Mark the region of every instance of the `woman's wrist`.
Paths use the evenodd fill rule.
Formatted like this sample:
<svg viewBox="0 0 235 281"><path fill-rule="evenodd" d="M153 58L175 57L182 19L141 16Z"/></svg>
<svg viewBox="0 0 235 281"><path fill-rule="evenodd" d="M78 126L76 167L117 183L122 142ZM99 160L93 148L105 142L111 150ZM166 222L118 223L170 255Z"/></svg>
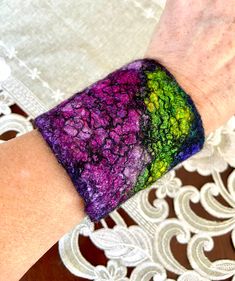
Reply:
<svg viewBox="0 0 235 281"><path fill-rule="evenodd" d="M69 230L85 216L83 203L82 199L78 195L72 183L65 170L57 161L51 150L36 129L34 131L1 145L0 150L0 165L5 167L6 172L3 179L0 179L0 186L8 188L2 188L2 193L0 193L0 212L3 217L8 218L8 221L1 219L1 229L5 229L0 234L0 242L6 245L8 240L12 242L5 249L0 259L5 261L0 267L3 276L7 279L13 280L23 274L26 268L28 268L65 233ZM183 88L187 91L186 84L187 80L177 74L172 67L159 60L173 74L178 82L184 84ZM18 251L19 255L24 258L24 262L14 261L14 257L10 250L13 248ZM24 237L22 244L17 242L17 236L23 233ZM153 63L145 61L143 64L151 68ZM7 207L4 206L9 199L7 198L11 198ZM202 110L199 103L199 111ZM67 108L64 112L70 112ZM9 232L11 235L7 236ZM195 98L194 102L197 103ZM7 267L8 264L12 265Z"/></svg>
<svg viewBox="0 0 235 281"><path fill-rule="evenodd" d="M1 261L0 266L1 276L0 280L18 280L41 256L67 232L80 222L85 215L83 211L83 201L78 195L65 171L57 161L37 130L30 132L0 145L0 164L1 168L0 185L0 245L1 249L0 256Z"/></svg>
<svg viewBox="0 0 235 281"><path fill-rule="evenodd" d="M174 59L174 61L168 60L166 55L161 58L161 56L151 52L152 51L147 51L145 55L147 58L151 58L157 61L167 68L174 77L183 90L191 97L198 111L201 116L205 132L205 135L207 135L223 124L227 119L223 117L223 112L226 112L226 108L223 108L223 104L217 96L214 88L210 86L209 80L201 73L199 68L197 73L190 68L190 64L183 66L182 61L178 61Z"/></svg>
<svg viewBox="0 0 235 281"><path fill-rule="evenodd" d="M181 1L167 0L165 8L148 47L145 57L156 59L166 67L174 76L180 85L192 98L202 118L206 135L222 125L234 114L235 102L234 94L235 88L234 78L235 74L234 62L235 54L235 44L234 35L235 25L233 11L231 8L232 4L225 6L220 5L218 1L212 2L208 0L201 1L200 4L192 0L186 1Z"/></svg>
<svg viewBox="0 0 235 281"><path fill-rule="evenodd" d="M204 74L200 72L200 68L197 68L197 73L190 63L184 63L182 59L175 53L173 57L165 51L161 52L160 50L154 49L149 48L145 54L145 57L154 59L164 66L175 78L178 83L181 87L192 99L202 119L203 125L205 131L205 135L207 135L220 126L226 119L221 122L221 114L219 111L219 107L220 101L217 97L212 91L215 89L211 86L212 82L207 79Z"/></svg>

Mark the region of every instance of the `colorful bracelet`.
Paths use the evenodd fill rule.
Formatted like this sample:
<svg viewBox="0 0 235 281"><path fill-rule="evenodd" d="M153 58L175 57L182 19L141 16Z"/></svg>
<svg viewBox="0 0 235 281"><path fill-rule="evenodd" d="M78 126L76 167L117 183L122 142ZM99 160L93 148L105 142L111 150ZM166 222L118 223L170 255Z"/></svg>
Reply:
<svg viewBox="0 0 235 281"><path fill-rule="evenodd" d="M35 119L35 124L57 158L58 162L65 168L75 187L84 201L85 211L92 221L97 221L103 218L137 192L146 188L179 163L201 150L205 140L204 130L201 118L190 96L182 89L169 71L163 66L154 60L150 59L141 59L132 62L113 72L106 77L83 90Z"/></svg>

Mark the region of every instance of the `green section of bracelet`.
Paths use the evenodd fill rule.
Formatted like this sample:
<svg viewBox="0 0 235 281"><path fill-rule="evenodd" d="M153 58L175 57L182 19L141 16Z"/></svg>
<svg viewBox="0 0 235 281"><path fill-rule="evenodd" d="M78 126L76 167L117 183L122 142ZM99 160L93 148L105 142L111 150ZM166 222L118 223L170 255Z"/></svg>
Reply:
<svg viewBox="0 0 235 281"><path fill-rule="evenodd" d="M146 107L145 115L146 113L149 117L149 122L148 126L141 128L144 136L143 145L147 150L153 160L147 166L138 177L136 184L134 188L134 193L146 188L167 172L177 153L179 153L182 144L189 134L193 118L193 114L188 106L186 94L184 92L175 81L162 69L158 67L153 72L145 71L144 75L146 79L145 87L137 94L143 101Z"/></svg>

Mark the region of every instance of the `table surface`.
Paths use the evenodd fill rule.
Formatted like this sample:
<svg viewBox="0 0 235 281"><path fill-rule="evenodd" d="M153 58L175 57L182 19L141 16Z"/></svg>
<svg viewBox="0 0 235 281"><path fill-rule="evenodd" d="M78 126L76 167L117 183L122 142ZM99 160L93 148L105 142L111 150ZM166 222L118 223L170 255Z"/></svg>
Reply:
<svg viewBox="0 0 235 281"><path fill-rule="evenodd" d="M85 221L63 237L25 275L20 281L31 280L35 281L46 280L100 280L101 274L106 274L109 280L119 281L127 277L132 281L152 280L157 271L159 280L196 281L221 280L235 280L235 217L235 117L208 137L204 149L199 154L185 162L173 172L170 173L150 189L142 192L130 200L108 218L95 225ZM25 133L33 129L31 121L38 115L100 78L114 69L133 59L142 57L154 28L164 8L165 0L115 0L111 1L99 0L79 0L59 1L51 0L30 1L10 0L0 2L1 15L0 20L0 62L5 61L6 71L11 73L0 81L0 139L5 141L21 133ZM119 255L121 244L125 246L125 254ZM110 235L116 239L116 243L109 240ZM150 272L154 272L147 278L142 277ZM72 244L74 237L79 242ZM111 260L109 254L117 256ZM120 268L122 277L117 276ZM1 66L0 77L4 73ZM111 250L107 249L111 242Z"/></svg>

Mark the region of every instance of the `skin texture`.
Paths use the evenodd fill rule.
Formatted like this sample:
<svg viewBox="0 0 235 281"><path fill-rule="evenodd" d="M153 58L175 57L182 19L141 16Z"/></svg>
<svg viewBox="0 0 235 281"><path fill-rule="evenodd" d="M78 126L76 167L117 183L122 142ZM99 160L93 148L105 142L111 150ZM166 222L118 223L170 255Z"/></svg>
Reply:
<svg viewBox="0 0 235 281"><path fill-rule="evenodd" d="M235 70L234 66L235 58L235 0L230 0L225 6L225 2L220 0L168 0L165 9L153 35L151 42L146 53L147 56L158 60L169 69L183 89L191 96L198 107L204 122L206 135L224 123L235 113L235 100L234 96L235 86Z"/></svg>
<svg viewBox="0 0 235 281"><path fill-rule="evenodd" d="M67 232L82 220L84 216L82 199L78 195L64 169L59 164L49 148L45 143L38 131L35 130L0 145L0 249L0 281L6 281L19 280L24 273L54 244Z"/></svg>
<svg viewBox="0 0 235 281"><path fill-rule="evenodd" d="M76 192L69 177L58 163L37 130L0 145L0 249L0 280L7 280L12 281L17 280L64 234L84 218L84 207L81 199ZM195 0L168 0L165 10L155 31L145 56L156 59L170 70L184 90L192 97L202 117L206 134L218 127L234 114L235 100L234 90L235 69L234 65L235 43L235 0L230 0L228 4L224 6L224 1Z"/></svg>

